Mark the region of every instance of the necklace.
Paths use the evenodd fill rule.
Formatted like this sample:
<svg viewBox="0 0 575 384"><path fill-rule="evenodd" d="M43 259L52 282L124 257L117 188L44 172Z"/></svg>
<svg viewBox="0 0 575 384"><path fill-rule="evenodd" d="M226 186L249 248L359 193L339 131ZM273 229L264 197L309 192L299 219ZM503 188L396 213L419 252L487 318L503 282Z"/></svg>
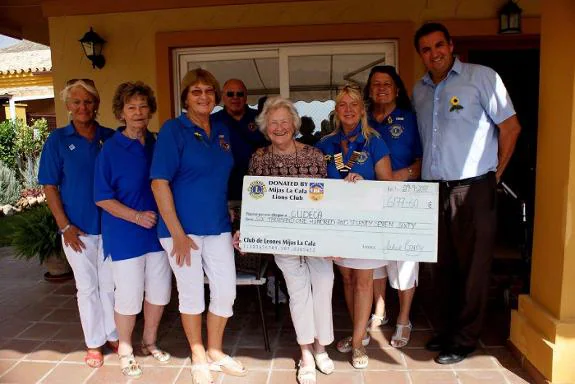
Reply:
<svg viewBox="0 0 575 384"><path fill-rule="evenodd" d="M142 140L144 139L144 135L131 135L128 131L127 129L124 129L122 133L127 137L130 139L135 140Z"/></svg>
<svg viewBox="0 0 575 384"><path fill-rule="evenodd" d="M298 155L297 146L294 139L292 141L294 148L294 154L295 156L294 163L291 167L287 168L287 159L292 155L291 153L283 154L274 154L274 145L271 145L271 152L270 150L271 158L271 162L272 168L276 169L278 175L284 176L288 174L294 175L298 175L298 170L295 165L298 161ZM276 161L276 157L279 157L279 161ZM286 162L284 165L284 161Z"/></svg>

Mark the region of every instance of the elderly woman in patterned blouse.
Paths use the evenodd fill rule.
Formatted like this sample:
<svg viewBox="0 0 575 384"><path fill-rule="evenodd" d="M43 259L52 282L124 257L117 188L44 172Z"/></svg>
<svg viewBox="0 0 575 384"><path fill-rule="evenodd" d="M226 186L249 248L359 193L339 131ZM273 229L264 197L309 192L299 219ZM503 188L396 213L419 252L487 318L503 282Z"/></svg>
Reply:
<svg viewBox="0 0 575 384"><path fill-rule="evenodd" d="M297 375L300 384L312 384L316 382L316 367L325 374L333 373L334 365L324 348L334 341L332 313L333 264L331 260L318 257L307 257L296 255L274 255L274 259L284 276L290 298L290 309L298 343L302 354ZM259 149L252 155L248 173L255 176L273 176L326 178L326 166L322 152L316 148L297 142L295 138L301 125L301 120L292 102L280 97L268 99L256 121L261 131L272 144ZM236 232L236 247L240 236Z"/></svg>

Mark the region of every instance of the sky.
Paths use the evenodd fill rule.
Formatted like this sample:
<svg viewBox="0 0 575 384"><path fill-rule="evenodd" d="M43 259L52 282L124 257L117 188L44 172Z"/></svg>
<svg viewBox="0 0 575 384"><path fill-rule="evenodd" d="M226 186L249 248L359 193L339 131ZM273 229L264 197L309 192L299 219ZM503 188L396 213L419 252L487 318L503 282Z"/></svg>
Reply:
<svg viewBox="0 0 575 384"><path fill-rule="evenodd" d="M3 35L0 34L0 48L4 48L15 44L20 42L21 40L16 39Z"/></svg>

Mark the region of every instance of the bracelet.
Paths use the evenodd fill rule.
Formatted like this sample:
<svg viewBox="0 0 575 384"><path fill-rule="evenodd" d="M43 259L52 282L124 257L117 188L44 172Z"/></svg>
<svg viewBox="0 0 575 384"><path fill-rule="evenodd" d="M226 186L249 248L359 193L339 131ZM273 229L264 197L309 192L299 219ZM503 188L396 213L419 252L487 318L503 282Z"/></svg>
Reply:
<svg viewBox="0 0 575 384"><path fill-rule="evenodd" d="M139 221L142 213L140 211L137 211L136 215L135 213L135 223L138 224L139 224Z"/></svg>
<svg viewBox="0 0 575 384"><path fill-rule="evenodd" d="M58 230L58 233L62 235L71 227L71 224L69 223L61 229Z"/></svg>

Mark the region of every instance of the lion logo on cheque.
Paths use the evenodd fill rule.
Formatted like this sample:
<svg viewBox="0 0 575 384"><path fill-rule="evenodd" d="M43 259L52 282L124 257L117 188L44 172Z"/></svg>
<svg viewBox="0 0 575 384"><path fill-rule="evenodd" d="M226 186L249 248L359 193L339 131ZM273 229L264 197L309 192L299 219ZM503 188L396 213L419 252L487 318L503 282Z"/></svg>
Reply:
<svg viewBox="0 0 575 384"><path fill-rule="evenodd" d="M248 187L248 191L250 196L255 199L259 199L263 197L267 189L265 185L262 181L257 180L252 182L251 182L249 186Z"/></svg>
<svg viewBox="0 0 575 384"><path fill-rule="evenodd" d="M309 186L309 191L308 196L309 196L311 200L318 201L322 199L324 195L324 183L315 182L311 182Z"/></svg>

